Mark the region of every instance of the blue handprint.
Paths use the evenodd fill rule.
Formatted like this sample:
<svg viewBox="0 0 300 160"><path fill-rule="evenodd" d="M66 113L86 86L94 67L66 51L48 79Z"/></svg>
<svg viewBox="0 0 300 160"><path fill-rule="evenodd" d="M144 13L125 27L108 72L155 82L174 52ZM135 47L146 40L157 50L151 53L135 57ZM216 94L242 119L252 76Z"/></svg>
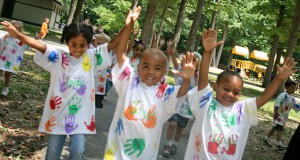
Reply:
<svg viewBox="0 0 300 160"><path fill-rule="evenodd" d="M133 80L130 85L130 87L132 90L135 86L136 88L140 82L140 80L139 76L135 76L133 79Z"/></svg>
<svg viewBox="0 0 300 160"><path fill-rule="evenodd" d="M209 92L209 93L200 98L199 105L200 103L200 107L201 109L204 105L205 106L212 94L212 92Z"/></svg>
<svg viewBox="0 0 300 160"><path fill-rule="evenodd" d="M75 115L68 115L70 116L66 116L65 119L65 129L66 133L72 133L78 126L78 124L75 125Z"/></svg>
<svg viewBox="0 0 300 160"><path fill-rule="evenodd" d="M48 61L51 62L56 63L56 61L58 58L58 54L54 51L53 51L49 54L48 59Z"/></svg>
<svg viewBox="0 0 300 160"><path fill-rule="evenodd" d="M121 135L121 133L123 129L123 123L121 119L119 117L119 121L117 122L117 126L115 130L115 133Z"/></svg>
<svg viewBox="0 0 300 160"><path fill-rule="evenodd" d="M165 96L164 101L167 101L170 97L170 96L174 91L175 90L174 86L167 88L164 95Z"/></svg>

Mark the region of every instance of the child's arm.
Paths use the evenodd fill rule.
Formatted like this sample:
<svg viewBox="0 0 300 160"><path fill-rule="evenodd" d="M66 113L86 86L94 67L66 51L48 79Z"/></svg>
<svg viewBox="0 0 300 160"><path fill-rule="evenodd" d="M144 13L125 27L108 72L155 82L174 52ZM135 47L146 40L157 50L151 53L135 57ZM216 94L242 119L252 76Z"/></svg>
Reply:
<svg viewBox="0 0 300 160"><path fill-rule="evenodd" d="M181 97L185 95L188 91L190 86L191 79L194 75L195 70L198 60L197 58L193 63L193 59L194 55L195 54L187 52L186 56L183 56L182 61L183 68L181 72L175 70L173 73L183 78L183 81L181 85L177 94L177 97Z"/></svg>
<svg viewBox="0 0 300 160"><path fill-rule="evenodd" d="M125 23L125 28L122 30L122 34L120 36L120 40L117 48L116 49L116 53L118 64L121 67L126 59L126 52L127 44L130 34L130 32L133 26L134 22L138 18L141 11L141 7L136 7L138 8L134 8L131 12L131 9L129 13L127 16Z"/></svg>
<svg viewBox="0 0 300 160"><path fill-rule="evenodd" d="M282 67L281 68L278 64L277 67L278 73L276 76L263 92L260 96L256 97L257 108L261 107L263 105L272 98L283 81L284 82L291 74L296 72L296 70L293 70L293 69L297 63L296 61L295 63L293 57L292 59L288 57L285 61Z"/></svg>
<svg viewBox="0 0 300 160"><path fill-rule="evenodd" d="M224 42L223 41L217 42L217 32L215 29L214 31L210 28L209 30L205 30L203 35L202 38L202 42L204 47L204 51L200 65L199 77L198 86L198 90L201 90L205 88L208 84L208 78L210 61L213 49Z"/></svg>
<svg viewBox="0 0 300 160"><path fill-rule="evenodd" d="M127 49L127 53L128 55L133 48L135 41L136 38L138 34L140 29L139 28L135 28L133 34L133 35L130 40L130 42Z"/></svg>
<svg viewBox="0 0 300 160"><path fill-rule="evenodd" d="M46 45L37 40L27 36L19 32L11 23L7 21L0 22L5 28L8 33L9 31L9 33L11 37L19 39L22 42L28 46L37 50L42 53L45 53L46 49Z"/></svg>

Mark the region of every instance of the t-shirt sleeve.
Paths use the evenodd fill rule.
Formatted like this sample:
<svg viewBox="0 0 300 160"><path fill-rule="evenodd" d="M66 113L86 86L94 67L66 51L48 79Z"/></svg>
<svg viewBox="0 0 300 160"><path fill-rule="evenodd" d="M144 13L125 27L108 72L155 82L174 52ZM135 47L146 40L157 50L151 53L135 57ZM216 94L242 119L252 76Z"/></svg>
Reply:
<svg viewBox="0 0 300 160"><path fill-rule="evenodd" d="M257 125L258 123L257 113L257 109L256 98L249 98L251 99L247 99L243 101L240 101L244 103L241 105L245 106L245 107L244 111L246 119L249 123L251 125ZM239 114L243 114L242 112ZM238 103L240 103L239 101Z"/></svg>
<svg viewBox="0 0 300 160"><path fill-rule="evenodd" d="M203 117L203 114L207 109L212 98L212 91L213 91L209 84L205 87L205 88L199 91L198 90L198 86L195 87L188 92L188 97L190 105L191 111L197 120L202 114Z"/></svg>
<svg viewBox="0 0 300 160"><path fill-rule="evenodd" d="M34 57L34 62L43 68L51 73L59 72L62 61L62 54L60 53L64 52L64 51L52 48L50 45L46 45L46 49L45 53L42 53L38 51L37 52Z"/></svg>
<svg viewBox="0 0 300 160"><path fill-rule="evenodd" d="M134 75L134 73L133 69L130 65L129 63L129 59L127 57L122 66L116 65L115 64L111 72L112 76L112 78L113 84L117 92L122 95L123 92L125 95L127 88L128 90L128 85L129 85L131 80Z"/></svg>
<svg viewBox="0 0 300 160"><path fill-rule="evenodd" d="M106 44L101 45L96 48L92 49L90 49L90 53L91 51L93 55L94 53L95 59L94 63L95 61L96 68L97 70L101 70L105 69L109 66L111 66L112 62L112 56L111 52L108 52L108 48L107 47L108 43L104 43Z"/></svg>

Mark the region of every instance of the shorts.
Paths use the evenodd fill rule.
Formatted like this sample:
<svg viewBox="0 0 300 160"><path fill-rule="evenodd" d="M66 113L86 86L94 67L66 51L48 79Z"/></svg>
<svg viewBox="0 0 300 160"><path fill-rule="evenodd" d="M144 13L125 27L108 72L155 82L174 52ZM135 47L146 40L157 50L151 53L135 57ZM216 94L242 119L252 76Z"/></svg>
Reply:
<svg viewBox="0 0 300 160"><path fill-rule="evenodd" d="M100 95L96 94L95 97L95 104L96 108L103 108L103 100L105 95Z"/></svg>
<svg viewBox="0 0 300 160"><path fill-rule="evenodd" d="M181 128L185 128L187 126L189 119L189 118L184 117L180 115L177 113L175 114L167 121L172 122L177 122L177 125Z"/></svg>
<svg viewBox="0 0 300 160"><path fill-rule="evenodd" d="M276 123L274 127L273 125L273 129L277 131L283 131L284 130L284 126L277 124Z"/></svg>

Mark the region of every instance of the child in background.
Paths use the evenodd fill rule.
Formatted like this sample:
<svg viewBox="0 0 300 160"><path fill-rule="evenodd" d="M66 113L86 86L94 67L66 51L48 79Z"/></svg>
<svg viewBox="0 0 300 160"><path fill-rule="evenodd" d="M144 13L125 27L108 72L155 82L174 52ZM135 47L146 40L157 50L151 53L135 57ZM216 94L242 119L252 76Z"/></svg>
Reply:
<svg viewBox="0 0 300 160"><path fill-rule="evenodd" d="M192 113L194 114L195 120L190 133L189 140L184 159L188 160L193 159L242 159L243 152L246 144L249 131L251 125L257 124L257 109L263 105L272 98L278 88L294 71L292 70L296 63L293 59L287 58L282 67L277 66L278 70L278 73L276 77L260 96L240 101L238 99L242 92L243 81L240 75L236 72L226 70L219 74L216 82L214 85L214 89L216 92L216 100L212 95L213 90L208 83L208 75L212 50L216 47L224 42L216 42L217 32L210 29L205 31L202 37L202 42L204 47L204 51L200 65L200 69L198 86L189 91L188 96Z"/></svg>
<svg viewBox="0 0 300 160"><path fill-rule="evenodd" d="M5 71L4 76L5 74L5 79L4 88L3 88L1 93L3 96L7 96L9 92L9 86L11 79L12 73L18 74L19 67L22 61L24 53L27 47L27 46L22 43L19 39L16 39L12 37L8 34L4 34L0 36L1 41L1 45L0 62L0 77ZM19 21L13 20L12 19L11 24L19 31L17 32L22 32L23 23Z"/></svg>
<svg viewBox="0 0 300 160"><path fill-rule="evenodd" d="M164 145L162 156L168 159L170 155L176 155L177 151L177 144L180 140L184 129L187 125L190 118L194 118L190 110L189 101L188 103L188 99L186 96L183 103L179 112L180 113L175 113L168 121L169 123L167 131L167 144ZM175 51L172 46L174 45L168 45L168 47L166 51L168 56L169 54L173 63L174 67L175 70L180 71L182 70L182 65L179 65L176 59L176 55ZM199 71L199 63L198 63L194 73L194 77L191 79L191 83L190 88L191 88L195 87L198 83ZM175 80L175 85L181 85L182 81L182 77L174 76ZM201 59L201 55L198 53L194 53L194 59L196 58ZM173 139L174 136L174 140Z"/></svg>
<svg viewBox="0 0 300 160"><path fill-rule="evenodd" d="M60 159L61 154L66 137L70 136L69 152L70 150L70 159L84 159L85 134L95 134L95 97L94 74L96 66L104 68L111 65L111 54L108 52L116 47L123 33L122 32L117 36L110 43L99 46L95 49L88 49L88 46L92 39L92 28L83 23L73 23L66 27L63 37L69 49L70 53L54 48L39 41L26 36L16 30L11 23L5 21L1 22L12 37L20 39L24 43L38 51L35 56L34 61L43 68L51 73L50 84L41 122L39 128L39 132L44 132L48 134L48 141L46 155L46 159L52 160L56 159Z"/></svg>
<svg viewBox="0 0 300 160"><path fill-rule="evenodd" d="M44 38L49 31L48 32L48 27L49 19L47 18L45 18L43 23L42 24L41 29L40 27L39 38L40 40L44 39Z"/></svg>
<svg viewBox="0 0 300 160"><path fill-rule="evenodd" d="M118 62L112 69L112 74L113 84L118 94L118 101L113 120L110 127L105 152L104 159L129 159L133 160L136 159L149 160L156 159L158 151L160 138L162 130L163 123L175 113L179 111L179 108L176 108L176 104L182 101L189 88L190 80L193 76L197 61L193 63L193 55L188 53L186 58L183 59L183 68L181 72L174 72L183 78L182 85L174 87L166 84L160 84L160 80L166 73L166 67L167 59L165 55L161 50L153 48L147 49L142 53L141 58L137 67L138 73L135 72L129 62L129 58L126 57L127 42L130 34L130 28L126 28L128 31L126 36L123 36L121 41L116 50L115 49ZM131 26L132 28L134 19L129 19L126 21L131 21ZM140 10L140 7L136 8Z"/></svg>
<svg viewBox="0 0 300 160"><path fill-rule="evenodd" d="M282 142L282 131L283 131L287 121L290 110L292 109L297 112L300 110L300 106L292 95L296 90L297 86L296 82L293 81L289 79L285 83L285 89L286 91L282 93L278 96L274 105L273 118L273 122L274 120L273 126L265 137L263 141L265 143L269 146L272 147L272 143L270 141L270 137L275 133L273 132L277 131L277 140L276 149L280 151L282 151L286 149L286 147L283 147Z"/></svg>
<svg viewBox="0 0 300 160"><path fill-rule="evenodd" d="M133 35L130 41L129 45L127 49L127 53L130 61L129 62L134 69L134 70L137 74L137 66L139 63L139 59L140 61L141 54L146 48L145 44L141 40L137 41L135 40L139 32L139 28L135 28L133 34Z"/></svg>

